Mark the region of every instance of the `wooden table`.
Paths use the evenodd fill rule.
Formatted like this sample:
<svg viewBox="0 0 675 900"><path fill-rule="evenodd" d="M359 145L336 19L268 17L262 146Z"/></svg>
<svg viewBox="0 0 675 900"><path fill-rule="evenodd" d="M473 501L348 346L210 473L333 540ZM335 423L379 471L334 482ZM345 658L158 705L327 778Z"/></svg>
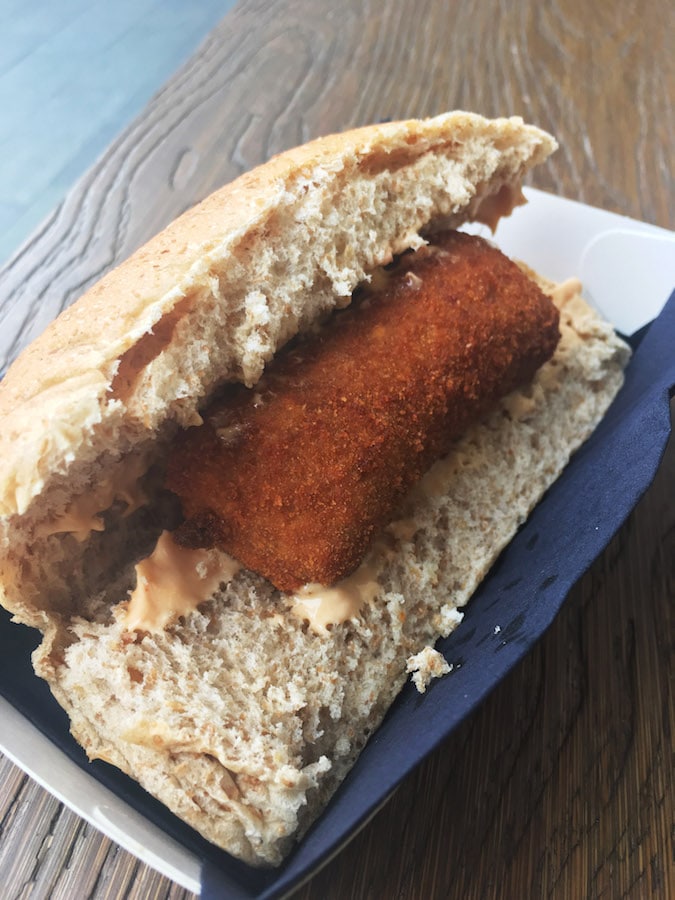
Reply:
<svg viewBox="0 0 675 900"><path fill-rule="evenodd" d="M536 186L671 228L675 225L672 156L675 134L674 15L660 0L637 3L520 0L516 2L344 2L244 0L223 20L207 41L75 188L2 274L4 309L31 305L23 337L30 337L88 284L182 210L220 184L284 148L319 134L376 120L465 108L488 114L518 113L558 135L562 150L533 177ZM392 800L346 850L297 894L300 898L675 897L673 770L673 599L675 595L675 447L670 445L654 485L607 550L575 588L550 631L473 716L400 788ZM189 896L79 820L4 759L0 759L0 896L4 897L180 897Z"/></svg>

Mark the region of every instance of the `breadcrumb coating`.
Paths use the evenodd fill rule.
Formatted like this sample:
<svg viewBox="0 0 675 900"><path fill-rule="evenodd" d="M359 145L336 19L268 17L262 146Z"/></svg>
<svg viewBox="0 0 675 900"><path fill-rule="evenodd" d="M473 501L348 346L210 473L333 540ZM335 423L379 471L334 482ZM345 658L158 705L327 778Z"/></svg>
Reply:
<svg viewBox="0 0 675 900"><path fill-rule="evenodd" d="M180 497L186 519L176 538L187 546L218 546L283 590L292 591L309 582L332 584L357 567L374 537L390 519L403 495L470 424L485 414L498 399L528 380L552 354L559 338L558 313L550 299L509 259L483 239L458 232L437 233L427 247L404 255L357 292L349 308L335 314L318 333L297 341L278 354L255 388L234 387L207 408L203 426L183 431L171 452L166 485Z"/></svg>

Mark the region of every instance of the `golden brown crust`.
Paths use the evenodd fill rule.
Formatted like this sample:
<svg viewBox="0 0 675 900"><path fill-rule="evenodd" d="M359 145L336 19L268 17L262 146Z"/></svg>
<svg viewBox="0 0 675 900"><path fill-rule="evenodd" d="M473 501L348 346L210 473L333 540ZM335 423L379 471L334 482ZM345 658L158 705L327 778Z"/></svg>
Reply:
<svg viewBox="0 0 675 900"><path fill-rule="evenodd" d="M380 289L370 292L331 321L319 334L281 352L254 390L236 389L204 411L205 425L185 432L170 451L167 485L180 496L189 520L178 532L187 546L219 546L282 590L293 591L308 583L331 584L349 574L360 563L372 539L389 522L401 497L466 428L506 393L527 382L553 352L559 336L557 308L519 268L483 239L454 231L436 235L431 245L401 258Z"/></svg>
<svg viewBox="0 0 675 900"><path fill-rule="evenodd" d="M325 164L342 166L347 158L371 168L396 167L447 142L449 130L460 145L468 132L486 121L468 114L455 113L437 118L423 130L418 120L367 126L340 134L322 137L280 154L212 193L173 222L95 284L77 302L63 312L15 362L1 384L0 417L8 416L19 403L27 402L61 377L85 371L92 363L100 367L103 335L110 350L109 365L132 344L139 321L153 300L169 296L193 266L228 239L236 238L265 224L277 192L285 189L290 178L296 179ZM514 119L511 129L505 128L501 119L491 124L516 138L523 125ZM389 145L402 140L407 145L404 157L399 149L390 153ZM537 129L525 126L530 132L547 137ZM542 150L547 154L553 148L547 141Z"/></svg>

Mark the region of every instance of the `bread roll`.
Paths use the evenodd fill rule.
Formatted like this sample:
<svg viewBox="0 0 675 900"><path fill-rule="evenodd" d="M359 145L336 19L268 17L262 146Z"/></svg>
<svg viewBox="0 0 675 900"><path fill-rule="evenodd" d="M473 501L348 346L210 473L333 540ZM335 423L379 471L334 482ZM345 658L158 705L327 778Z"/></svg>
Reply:
<svg viewBox="0 0 675 900"><path fill-rule="evenodd" d="M551 136L514 118L490 121L460 111L424 121L389 123L324 138L283 154L225 187L185 214L93 287L17 359L0 386L0 599L19 621L41 628L44 636L33 663L71 719L73 733L92 758L103 758L129 774L210 840L253 865L276 865L321 810L406 679L406 660L453 630L474 587L577 446L589 435L621 384L628 350L578 297L578 286L546 287L561 310L562 337L553 360L542 368L531 385L508 396L485 421L471 428L413 489L355 574L360 602L350 609L278 592L266 580L234 564L203 601L188 604L154 628L130 622L128 596L136 581L136 563L151 552L161 532L177 525L176 505L161 487L166 451L178 429L200 422L199 410L226 381L254 385L277 349L335 309L348 304L355 287L396 254L423 245L426 234L474 220L492 223L520 202L522 177L556 147Z"/></svg>

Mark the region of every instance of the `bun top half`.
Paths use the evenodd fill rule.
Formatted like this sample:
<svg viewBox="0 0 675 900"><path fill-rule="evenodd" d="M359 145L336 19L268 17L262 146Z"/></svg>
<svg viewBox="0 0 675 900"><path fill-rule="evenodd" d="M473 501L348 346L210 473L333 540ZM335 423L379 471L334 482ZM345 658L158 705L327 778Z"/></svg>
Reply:
<svg viewBox="0 0 675 900"><path fill-rule="evenodd" d="M452 225L480 216L480 203L502 190L517 196L524 174L556 148L552 136L515 118L491 120L458 111L426 120L387 123L325 137L283 153L220 189L179 218L91 288L18 357L0 386L0 516L23 515L54 477L67 474L74 461L95 461L103 452L124 453L157 431L167 419L190 424L202 400L220 381L237 380L253 385L277 348L327 310L347 303L356 285L373 268L389 261L393 254L420 244L420 233L441 218Z"/></svg>
<svg viewBox="0 0 675 900"><path fill-rule="evenodd" d="M228 184L182 215L94 286L62 314L14 362L0 386L0 538L15 558L40 522L63 513L71 500L108 476L130 452L159 444L176 428L200 422L198 409L215 388L228 380L254 385L277 348L333 309L348 304L355 286L395 254L421 244L427 231L476 219L492 224L521 200L520 187L526 173L557 147L552 136L516 117L491 120L464 112L452 112L429 119L384 123L322 138L283 153Z"/></svg>

